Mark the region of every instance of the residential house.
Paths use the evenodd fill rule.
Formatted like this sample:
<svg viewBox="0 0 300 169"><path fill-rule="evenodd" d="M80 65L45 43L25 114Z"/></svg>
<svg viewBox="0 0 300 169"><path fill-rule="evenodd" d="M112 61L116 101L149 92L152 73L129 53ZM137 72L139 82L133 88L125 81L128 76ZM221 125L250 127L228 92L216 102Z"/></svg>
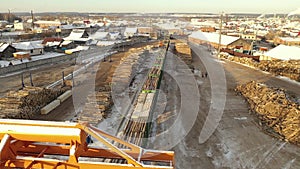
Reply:
<svg viewBox="0 0 300 169"><path fill-rule="evenodd" d="M22 31L27 30L32 28L32 25L30 23L24 22L18 22L14 23L14 29L17 31Z"/></svg>
<svg viewBox="0 0 300 169"><path fill-rule="evenodd" d="M158 34L153 28L149 27L138 27L138 34L141 35L148 36L149 38L156 39L158 38Z"/></svg>
<svg viewBox="0 0 300 169"><path fill-rule="evenodd" d="M34 24L36 26L43 29L47 29L51 27L61 27L61 22L57 21L48 21L38 20L40 21L35 21Z"/></svg>
<svg viewBox="0 0 300 169"><path fill-rule="evenodd" d="M138 28L137 27L131 28L127 27L125 30L124 35L126 38L131 38L136 35L138 34Z"/></svg>
<svg viewBox="0 0 300 169"><path fill-rule="evenodd" d="M43 47L44 45L44 50L48 52L53 51L58 48L61 43L62 43L63 39L61 38L56 38L48 37L44 39L42 43Z"/></svg>
<svg viewBox="0 0 300 169"><path fill-rule="evenodd" d="M12 58L13 57L13 53L17 51L16 50L14 47L7 43L0 43L0 59Z"/></svg>
<svg viewBox="0 0 300 169"><path fill-rule="evenodd" d="M109 40L115 41L113 40L118 40L122 39L122 36L120 32L110 32L109 35Z"/></svg>
<svg viewBox="0 0 300 169"><path fill-rule="evenodd" d="M94 33L95 34L90 35L90 39L97 40L106 40L110 39L110 35L109 32L104 32L98 31Z"/></svg>
<svg viewBox="0 0 300 169"><path fill-rule="evenodd" d="M66 41L71 41L75 43L76 44L86 44L86 42L90 39L88 34L85 29L73 29L69 36L63 39Z"/></svg>
<svg viewBox="0 0 300 169"><path fill-rule="evenodd" d="M40 55L44 54L44 48L42 44L40 43L42 42L33 41L31 42L22 42L14 44L12 45L16 48L17 52L23 52L27 53L26 52L30 54L30 56L33 56Z"/></svg>

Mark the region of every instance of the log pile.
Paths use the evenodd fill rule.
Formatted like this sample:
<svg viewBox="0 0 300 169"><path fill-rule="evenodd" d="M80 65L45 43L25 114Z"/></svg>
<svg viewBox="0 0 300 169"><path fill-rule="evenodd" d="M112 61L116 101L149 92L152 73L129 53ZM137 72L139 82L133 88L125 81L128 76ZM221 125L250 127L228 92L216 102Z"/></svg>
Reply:
<svg viewBox="0 0 300 169"><path fill-rule="evenodd" d="M300 60L294 60L284 61L278 60L274 60L272 61L261 61L258 66L259 69L269 72L275 75L286 76L284 77L289 77L289 78L300 82Z"/></svg>
<svg viewBox="0 0 300 169"><path fill-rule="evenodd" d="M269 72L273 74L274 75L278 76L278 75L287 77L289 78L300 82L300 61L298 60L291 60L287 61L277 60L263 61L257 62L250 58L243 58L230 55L227 53L223 53L222 51L219 56L220 59L224 59L240 63L253 67L260 69L260 70Z"/></svg>
<svg viewBox="0 0 300 169"><path fill-rule="evenodd" d="M117 93L121 93L127 89L134 76L137 68L138 68L140 55L143 52L140 50L136 50L137 53L133 53L131 54L127 57L122 59L120 64L113 77L112 84L113 82L113 90Z"/></svg>
<svg viewBox="0 0 300 169"><path fill-rule="evenodd" d="M36 87L26 87L21 90L17 91L12 91L8 92L4 98L0 98L0 118L24 119L31 119L40 114L40 110L49 103L56 99L58 96L64 92L64 89L48 89Z"/></svg>
<svg viewBox="0 0 300 169"><path fill-rule="evenodd" d="M112 105L112 100L111 93L106 91L100 91L89 95L87 98L87 102L84 107L82 112L79 115L78 121L88 122L93 125L95 126L106 116Z"/></svg>
<svg viewBox="0 0 300 169"><path fill-rule="evenodd" d="M183 42L176 42L175 44L175 48L177 52L183 54L191 56L191 50L187 43Z"/></svg>
<svg viewBox="0 0 300 169"><path fill-rule="evenodd" d="M258 116L266 130L274 136L297 145L300 145L300 105L297 103L290 100L288 96L283 89L272 88L262 84L253 81L246 84L238 86L236 90L245 97L248 101L250 105L251 110L255 112Z"/></svg>
<svg viewBox="0 0 300 169"><path fill-rule="evenodd" d="M220 53L219 58L221 59L225 59L231 61L240 63L253 67L257 67L259 63L255 61L251 58L242 57L238 57L230 55L227 53L222 53L224 52Z"/></svg>

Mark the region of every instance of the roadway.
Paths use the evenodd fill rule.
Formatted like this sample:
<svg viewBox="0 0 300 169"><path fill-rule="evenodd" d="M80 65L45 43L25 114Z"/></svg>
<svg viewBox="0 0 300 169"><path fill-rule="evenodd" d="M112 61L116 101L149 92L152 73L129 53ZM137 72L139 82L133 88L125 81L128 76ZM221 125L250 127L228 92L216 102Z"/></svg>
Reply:
<svg viewBox="0 0 300 169"><path fill-rule="evenodd" d="M181 169L191 169L226 168L237 169L244 168L265 169L298 168L300 165L300 148L296 146L276 139L268 135L262 130L257 121L256 116L249 111L248 104L242 96L237 95L234 89L237 85L253 80L259 81L275 87L286 89L288 93L300 98L299 84L279 78L239 64L225 61L221 61L211 56L206 47L190 44L193 51L193 63L196 71L208 72L208 78L202 78L199 74L195 76L199 89L200 97L198 98L200 101L199 110L191 129L187 131L188 133L181 141L172 148L176 154L176 168ZM176 139L180 132L172 132L168 127L174 123L180 128L184 127L183 123L190 122L191 114L183 117L177 114L177 118L181 122L168 121L169 125L164 124L160 126L166 131L170 131L171 136L166 137L164 141L160 138L154 141L153 147L161 149L167 146L162 142L172 143L172 140ZM167 97L172 98L172 100L180 100L180 90L175 90L178 92L169 93ZM180 71L177 66L167 65L166 68L172 70L180 75ZM172 102L168 101L166 108L171 107L169 104L178 104L172 107L180 109L180 103L174 101ZM163 84L162 88L170 88L171 84ZM178 76L182 81L186 80L186 76ZM186 103L192 108L193 105ZM178 113L178 109L173 112Z"/></svg>

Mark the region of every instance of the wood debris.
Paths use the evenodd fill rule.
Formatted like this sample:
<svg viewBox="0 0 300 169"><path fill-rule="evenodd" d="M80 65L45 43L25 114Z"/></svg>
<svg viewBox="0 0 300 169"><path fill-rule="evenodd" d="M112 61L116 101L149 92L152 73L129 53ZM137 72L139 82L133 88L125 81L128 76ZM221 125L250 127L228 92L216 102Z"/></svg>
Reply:
<svg viewBox="0 0 300 169"><path fill-rule="evenodd" d="M295 144L300 145L300 105L297 103L291 100L284 90L280 89L274 88L269 87L263 84L253 81L246 84L238 86L236 90L245 97L248 101L250 105L251 110L257 113L258 116L264 126L267 127L266 130L277 133L279 138L284 140Z"/></svg>

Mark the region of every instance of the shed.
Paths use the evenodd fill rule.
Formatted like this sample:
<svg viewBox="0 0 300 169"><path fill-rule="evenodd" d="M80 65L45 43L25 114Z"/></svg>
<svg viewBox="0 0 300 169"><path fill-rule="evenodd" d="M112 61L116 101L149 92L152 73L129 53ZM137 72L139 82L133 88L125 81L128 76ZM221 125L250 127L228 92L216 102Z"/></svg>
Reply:
<svg viewBox="0 0 300 169"><path fill-rule="evenodd" d="M127 38L130 38L136 35L137 35L138 31L138 28L137 27L131 28L127 27L124 32L124 36Z"/></svg>
<svg viewBox="0 0 300 169"><path fill-rule="evenodd" d="M0 43L0 58L9 58L13 57L13 53L17 51L16 50L14 47L7 43Z"/></svg>

